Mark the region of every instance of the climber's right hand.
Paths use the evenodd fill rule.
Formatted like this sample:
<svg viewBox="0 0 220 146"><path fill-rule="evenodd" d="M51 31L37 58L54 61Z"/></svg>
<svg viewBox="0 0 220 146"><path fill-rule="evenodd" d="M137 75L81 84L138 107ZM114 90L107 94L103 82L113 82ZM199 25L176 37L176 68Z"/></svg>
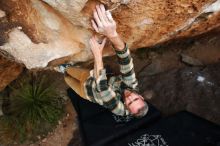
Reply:
<svg viewBox="0 0 220 146"><path fill-rule="evenodd" d="M91 37L89 42L91 50L94 56L95 60L100 60L102 57L103 48L104 48L106 42L106 38L105 38L101 40L100 40L95 36L92 37L92 39Z"/></svg>
<svg viewBox="0 0 220 146"><path fill-rule="evenodd" d="M110 39L118 36L116 29L116 23L112 17L111 13L107 10L106 12L104 5L100 4L102 5L96 5L96 7L93 12L93 17L95 18L91 20L92 24L92 26L95 30L96 32L104 35L108 38Z"/></svg>

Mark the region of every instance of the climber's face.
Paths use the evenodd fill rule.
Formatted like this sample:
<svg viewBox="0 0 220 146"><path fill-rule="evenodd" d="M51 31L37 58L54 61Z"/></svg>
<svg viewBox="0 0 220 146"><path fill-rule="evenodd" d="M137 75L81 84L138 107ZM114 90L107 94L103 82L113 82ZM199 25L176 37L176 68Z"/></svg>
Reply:
<svg viewBox="0 0 220 146"><path fill-rule="evenodd" d="M124 93L124 102L127 108L130 112L133 115L137 115L142 108L144 108L145 104L146 104L143 97L140 95L131 91L127 90L125 90Z"/></svg>

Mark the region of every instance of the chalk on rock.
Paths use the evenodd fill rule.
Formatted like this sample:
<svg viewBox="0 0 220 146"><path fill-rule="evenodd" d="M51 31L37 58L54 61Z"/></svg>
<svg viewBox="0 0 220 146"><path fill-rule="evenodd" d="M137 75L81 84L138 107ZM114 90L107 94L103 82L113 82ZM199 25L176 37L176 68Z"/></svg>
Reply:
<svg viewBox="0 0 220 146"><path fill-rule="evenodd" d="M198 76L197 79L197 81L202 82L206 81L205 80L205 78L201 76Z"/></svg>
<svg viewBox="0 0 220 146"><path fill-rule="evenodd" d="M112 3L119 3L121 1L119 0L111 0Z"/></svg>
<svg viewBox="0 0 220 146"><path fill-rule="evenodd" d="M22 30L22 27L20 26L16 27L20 30Z"/></svg>
<svg viewBox="0 0 220 146"><path fill-rule="evenodd" d="M121 4L128 4L130 1L131 0L121 0Z"/></svg>

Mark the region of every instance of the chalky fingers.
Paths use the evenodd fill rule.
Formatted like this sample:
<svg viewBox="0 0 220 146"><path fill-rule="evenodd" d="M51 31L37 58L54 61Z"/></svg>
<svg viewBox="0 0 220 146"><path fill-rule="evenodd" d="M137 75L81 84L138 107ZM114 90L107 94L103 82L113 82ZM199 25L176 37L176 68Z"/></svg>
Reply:
<svg viewBox="0 0 220 146"><path fill-rule="evenodd" d="M98 26L98 28L103 27L103 25L98 15L96 10L94 10L93 14L95 21Z"/></svg>
<svg viewBox="0 0 220 146"><path fill-rule="evenodd" d="M94 20L91 20L92 25L96 32L98 33L99 31L97 26Z"/></svg>
<svg viewBox="0 0 220 146"><path fill-rule="evenodd" d="M111 23L115 21L113 19L111 13L108 9L106 12L106 15L108 19Z"/></svg>
<svg viewBox="0 0 220 146"><path fill-rule="evenodd" d="M109 21L106 15L106 11L104 5L102 5L104 4L100 5L101 12L102 12L103 18L107 24Z"/></svg>
<svg viewBox="0 0 220 146"><path fill-rule="evenodd" d="M104 18L104 14L102 12L100 5L97 5L96 7L96 11L100 20L102 24L102 25L106 25L105 19Z"/></svg>

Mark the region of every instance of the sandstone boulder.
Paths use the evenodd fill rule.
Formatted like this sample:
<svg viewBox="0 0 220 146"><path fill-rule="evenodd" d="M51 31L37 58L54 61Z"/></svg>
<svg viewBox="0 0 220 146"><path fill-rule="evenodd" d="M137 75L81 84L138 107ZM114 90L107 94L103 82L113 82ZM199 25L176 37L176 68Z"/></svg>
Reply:
<svg viewBox="0 0 220 146"><path fill-rule="evenodd" d="M220 23L220 0L205 0L201 1L197 0L173 1L167 0L99 0L76 0L72 1L66 0L16 0L0 0L0 34L0 49L6 51L15 57L17 61L23 63L28 69L37 68L43 68L49 65L55 65L66 62L73 62L73 63L85 61L92 59L92 55L88 44L88 40L94 32L90 24L90 20L92 16L92 11L97 3L103 3L108 8L113 10L112 13L118 25L118 31L122 37L132 49L151 46L160 43L181 37L190 37L204 33L214 28L219 27ZM107 56L114 54L109 43L105 50L104 55Z"/></svg>
<svg viewBox="0 0 220 146"><path fill-rule="evenodd" d="M0 56L0 91L1 91L11 82L16 79L21 72L22 72L23 68L22 66L14 62L6 60L6 59Z"/></svg>

